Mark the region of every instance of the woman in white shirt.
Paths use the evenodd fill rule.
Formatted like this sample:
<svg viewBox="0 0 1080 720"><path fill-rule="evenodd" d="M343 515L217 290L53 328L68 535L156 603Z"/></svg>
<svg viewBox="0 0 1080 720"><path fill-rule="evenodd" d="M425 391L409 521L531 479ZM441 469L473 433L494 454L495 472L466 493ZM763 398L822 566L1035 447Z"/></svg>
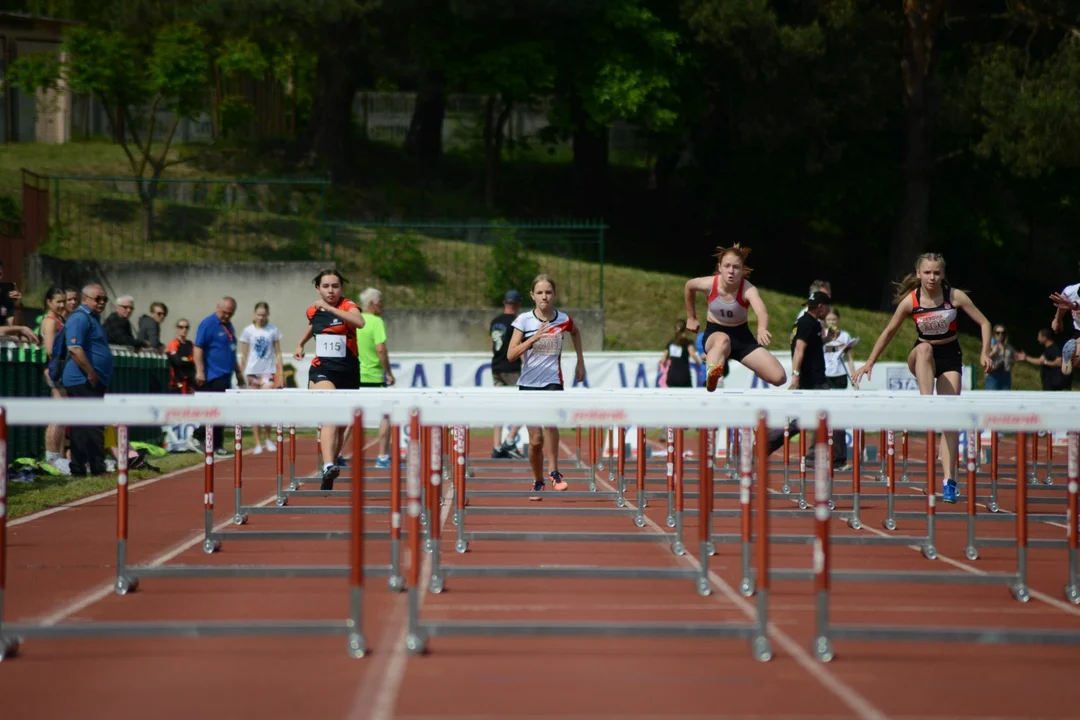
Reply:
<svg viewBox="0 0 1080 720"><path fill-rule="evenodd" d="M238 340L241 354L241 364L244 368L248 387L254 389L270 389L282 387L284 379L282 357L280 348L281 332L277 327L269 322L269 305L265 302L258 302L255 307L253 322L242 331ZM263 443L260 438L260 427L256 425L253 429L255 444L253 452L259 455L263 450ZM276 450L269 426L266 426L265 448L272 452Z"/></svg>
<svg viewBox="0 0 1080 720"><path fill-rule="evenodd" d="M847 388L849 383L849 374L854 374L854 368L852 347L859 341L846 331L839 328L839 312L832 308L825 318L824 352L826 381L829 388L843 390Z"/></svg>

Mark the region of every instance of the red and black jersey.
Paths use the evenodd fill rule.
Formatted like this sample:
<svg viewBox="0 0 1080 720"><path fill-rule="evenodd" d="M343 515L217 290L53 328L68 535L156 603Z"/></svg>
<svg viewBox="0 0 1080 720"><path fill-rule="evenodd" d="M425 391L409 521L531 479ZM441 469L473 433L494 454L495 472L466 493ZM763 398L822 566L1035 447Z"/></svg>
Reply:
<svg viewBox="0 0 1080 720"><path fill-rule="evenodd" d="M307 309L306 315L313 332L316 345L312 366L319 367L329 370L352 371L358 368L358 350L355 329L331 313L319 310L314 305ZM338 310L346 312L358 307L353 301L343 297L336 306Z"/></svg>

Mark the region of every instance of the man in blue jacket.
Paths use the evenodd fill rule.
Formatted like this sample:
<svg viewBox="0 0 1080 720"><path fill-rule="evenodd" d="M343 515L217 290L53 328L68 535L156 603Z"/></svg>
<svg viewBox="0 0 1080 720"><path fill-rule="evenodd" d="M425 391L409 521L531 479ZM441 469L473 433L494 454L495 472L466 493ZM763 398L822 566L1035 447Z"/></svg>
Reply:
<svg viewBox="0 0 1080 720"><path fill-rule="evenodd" d="M82 289L82 303L67 320L63 329L67 358L64 365L61 382L69 398L100 398L105 395L111 379L113 360L106 333L101 324L100 316L109 298L100 284L90 284ZM72 476L99 475L106 473L103 427L76 426L71 428L71 454L70 471Z"/></svg>

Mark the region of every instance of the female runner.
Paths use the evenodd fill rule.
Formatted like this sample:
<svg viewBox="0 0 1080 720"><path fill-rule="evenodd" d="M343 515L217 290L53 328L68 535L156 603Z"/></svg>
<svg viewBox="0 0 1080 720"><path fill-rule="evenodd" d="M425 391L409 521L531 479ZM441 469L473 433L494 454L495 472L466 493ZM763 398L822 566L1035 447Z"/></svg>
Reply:
<svg viewBox="0 0 1080 720"><path fill-rule="evenodd" d="M713 393L724 372L724 365L730 359L739 362L771 385L778 386L786 382L786 372L774 356L765 349L771 343L771 335L768 330L768 311L756 288L746 280L752 270L744 263L751 249L736 244L729 248L718 248L714 256L718 259L717 273L710 277L697 277L686 282L684 294L687 317L687 331L697 332L699 325L696 315L696 293L708 294L707 323L703 343L707 360L706 390ZM752 307L757 318L756 337L748 327L747 307Z"/></svg>
<svg viewBox="0 0 1080 720"><path fill-rule="evenodd" d="M1071 314L1073 325L1070 339L1065 342L1062 349L1062 374L1066 376L1071 375L1076 358L1080 356L1078 344L1080 340L1080 282L1064 288L1061 293L1051 294L1050 298L1056 309L1055 316L1052 322L1052 330L1059 334L1065 332L1063 320L1066 314Z"/></svg>
<svg viewBox="0 0 1080 720"><path fill-rule="evenodd" d="M284 383L284 374L280 348L281 330L269 321L269 304L261 301L255 304L253 322L242 331L238 339L242 365L247 381L247 386L252 389L281 389ZM263 452L263 442L260 436L260 426L256 424L253 428L255 445L253 451L255 455ZM269 426L262 426L265 433L265 450L273 452L277 449L271 437L271 430Z"/></svg>
<svg viewBox="0 0 1080 720"><path fill-rule="evenodd" d="M522 370L518 380L519 390L537 390L560 391L564 390L561 366L561 355L565 333L570 333L577 357L575 381L582 382L586 376L580 332L570 317L553 306L556 290L554 280L545 274L540 274L533 280L530 293L536 307L533 311L520 314L512 324L513 331L506 357L511 363L523 356ZM529 426L529 460L534 476L533 492L543 491L545 487L543 469L545 454L553 489L563 491L569 488L558 468L558 458L560 446L558 427L538 428Z"/></svg>
<svg viewBox="0 0 1080 720"><path fill-rule="evenodd" d="M314 336L316 343L316 351L309 370L308 389L358 389L360 380L358 351L355 330L364 326L364 319L358 306L343 295L344 279L338 270L323 270L313 280L320 297L306 312L309 324L298 344L293 358L303 360L305 343ZM344 428L325 425L320 428L320 446L323 463L321 490L331 490L339 472L336 462L342 442Z"/></svg>
<svg viewBox="0 0 1080 720"><path fill-rule="evenodd" d="M949 285L945 276L945 260L941 254L925 253L918 257L915 266L916 272L905 277L899 284L894 299L899 305L875 344L866 363L853 374L853 382L857 385L863 376L870 378L873 365L888 346L906 317L912 317L919 335L908 357L908 368L917 379L920 395L931 395L936 390L938 395L959 395L961 390L963 359L957 335L957 311L963 309L970 318L980 325L982 338L980 362L987 373L993 365L989 352L992 325L964 292ZM957 501L956 471L958 434L954 432L942 433L940 451L943 477L942 500L953 504Z"/></svg>

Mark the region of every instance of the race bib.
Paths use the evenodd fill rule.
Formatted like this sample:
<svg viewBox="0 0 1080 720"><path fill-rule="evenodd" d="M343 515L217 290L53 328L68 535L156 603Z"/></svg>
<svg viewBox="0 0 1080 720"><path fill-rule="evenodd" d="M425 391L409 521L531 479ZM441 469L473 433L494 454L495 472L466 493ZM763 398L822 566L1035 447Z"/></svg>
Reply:
<svg viewBox="0 0 1080 720"><path fill-rule="evenodd" d="M683 349L681 345L671 344L669 347L669 357L674 358L681 358L683 355Z"/></svg>
<svg viewBox="0 0 1080 720"><path fill-rule="evenodd" d="M324 334L315 335L316 343L316 356L324 358L344 358L346 355L346 338L343 336Z"/></svg>
<svg viewBox="0 0 1080 720"><path fill-rule="evenodd" d="M934 335L942 335L948 332L950 323L948 318L943 316L934 314L923 316L917 319L916 323L919 330L923 335L933 336Z"/></svg>
<svg viewBox="0 0 1080 720"><path fill-rule="evenodd" d="M538 355L560 355L562 347L562 331L556 327L552 334L546 335L536 342L531 348L534 353Z"/></svg>

